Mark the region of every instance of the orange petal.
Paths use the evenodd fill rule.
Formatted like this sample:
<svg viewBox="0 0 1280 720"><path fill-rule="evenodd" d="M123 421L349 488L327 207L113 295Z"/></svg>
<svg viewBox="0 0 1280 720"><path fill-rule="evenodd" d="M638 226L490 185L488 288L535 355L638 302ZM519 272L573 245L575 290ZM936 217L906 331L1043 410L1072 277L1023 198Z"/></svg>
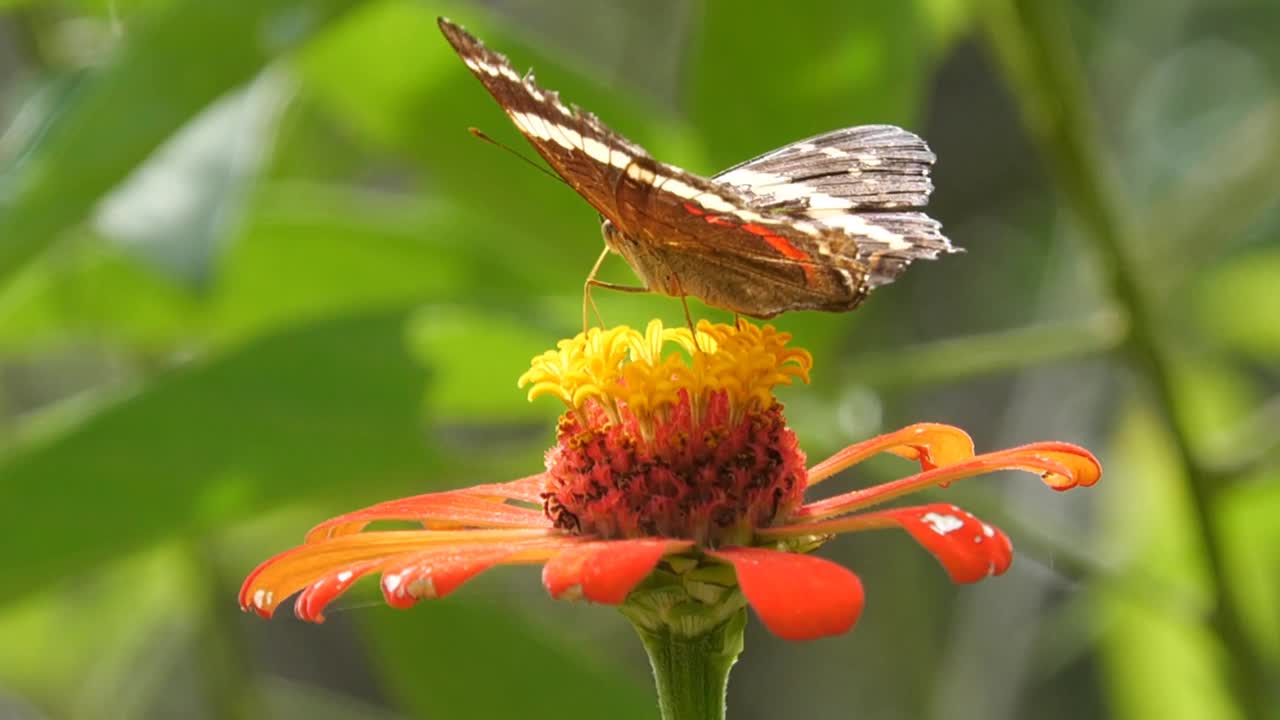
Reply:
<svg viewBox="0 0 1280 720"><path fill-rule="evenodd" d="M840 495L803 506L792 513L790 520L827 518L846 514L933 486L944 486L956 480L1002 470L1015 469L1039 474L1053 490L1067 490L1078 485L1088 486L1097 482L1101 475L1101 467L1095 457L1085 449L1067 443L1055 442L1041 442L976 456L966 461L930 470L877 486Z"/></svg>
<svg viewBox="0 0 1280 720"><path fill-rule="evenodd" d="M543 584L552 597L574 599L581 597L598 603L615 605L623 602L632 589L650 573L664 556L681 552L692 547L693 542L661 538L646 538L589 542L562 550L544 565Z"/></svg>
<svg viewBox="0 0 1280 720"><path fill-rule="evenodd" d="M384 565L380 584L386 601L391 607L406 608L423 599L433 599L447 596L467 581L489 568L508 561L518 555L534 562L542 559L528 554L536 546L523 545L484 546L454 550L432 550L396 559ZM537 546L549 551L557 550L570 540L566 538Z"/></svg>
<svg viewBox="0 0 1280 720"><path fill-rule="evenodd" d="M862 585L856 575L844 567L815 556L749 547L731 547L706 553L711 556L733 566L740 586L749 603L771 632L786 640L810 640L844 633L852 627L862 611L864 600Z"/></svg>
<svg viewBox="0 0 1280 720"><path fill-rule="evenodd" d="M472 486L451 492L497 501L512 500L538 505L542 505L542 494L545 490L546 478L546 473L544 472L516 480L503 483L495 483Z"/></svg>
<svg viewBox="0 0 1280 720"><path fill-rule="evenodd" d="M458 491L440 492L388 501L325 521L308 532L305 542L312 543L360 532L372 521L412 521L433 529L455 529L465 527L490 528L551 528L551 522L542 511L503 503Z"/></svg>
<svg viewBox="0 0 1280 720"><path fill-rule="evenodd" d="M521 549L528 544L545 543L555 538L553 533L543 530L489 530L443 531L422 530L373 532L344 536L327 541L303 545L281 553L259 565L246 579L240 591L239 600L242 608L269 618L279 603L299 591L316 584L303 610L309 610L307 619L321 620L323 605L338 595L360 576L381 568L387 561L426 550L459 550L470 547L515 547Z"/></svg>
<svg viewBox="0 0 1280 720"><path fill-rule="evenodd" d="M948 425L932 423L919 423L850 446L814 466L808 473L808 485L814 485L880 452L890 452L912 460L918 460L924 470L950 465L971 458L974 453L973 441L963 429Z"/></svg>
<svg viewBox="0 0 1280 720"><path fill-rule="evenodd" d="M294 614L301 620L318 623L324 621L323 610L328 604L339 596L358 580L378 567L379 562L375 560L362 563L354 563L339 571L330 573L313 582L299 593L294 605Z"/></svg>

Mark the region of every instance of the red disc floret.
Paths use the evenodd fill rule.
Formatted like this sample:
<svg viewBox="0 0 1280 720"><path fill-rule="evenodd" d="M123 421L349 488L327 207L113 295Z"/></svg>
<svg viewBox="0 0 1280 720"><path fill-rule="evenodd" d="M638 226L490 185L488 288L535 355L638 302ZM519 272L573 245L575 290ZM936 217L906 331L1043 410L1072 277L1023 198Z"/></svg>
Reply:
<svg viewBox="0 0 1280 720"><path fill-rule="evenodd" d="M706 394L706 407L695 409L684 391L676 404L642 422L620 402L616 419L595 402L588 402L581 412L564 414L558 428L558 442L547 454L547 482L544 501L545 512L558 528L603 538L658 536L691 539L704 546L749 542L753 529L767 526L777 517L784 517L800 504L805 486L805 458L777 403L762 411L733 412L725 391Z"/></svg>

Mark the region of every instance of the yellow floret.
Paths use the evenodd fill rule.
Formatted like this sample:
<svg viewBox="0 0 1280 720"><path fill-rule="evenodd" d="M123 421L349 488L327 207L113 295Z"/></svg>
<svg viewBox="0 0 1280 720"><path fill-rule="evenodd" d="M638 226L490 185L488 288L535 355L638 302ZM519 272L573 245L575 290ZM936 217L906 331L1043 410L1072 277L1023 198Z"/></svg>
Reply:
<svg viewBox="0 0 1280 720"><path fill-rule="evenodd" d="M792 337L769 326L758 326L743 322L735 326L700 321L696 341L687 327L664 328L660 320L652 320L643 332L628 327L594 328L558 343L557 348L536 356L518 382L521 387L529 386L528 399L554 394L571 409L579 410L593 398L615 417L620 402L642 419L677 403L681 390L688 392L696 406L700 406L710 392L724 390L735 409L766 409L774 404L773 387L795 381L808 382L813 359L806 350L786 347Z"/></svg>

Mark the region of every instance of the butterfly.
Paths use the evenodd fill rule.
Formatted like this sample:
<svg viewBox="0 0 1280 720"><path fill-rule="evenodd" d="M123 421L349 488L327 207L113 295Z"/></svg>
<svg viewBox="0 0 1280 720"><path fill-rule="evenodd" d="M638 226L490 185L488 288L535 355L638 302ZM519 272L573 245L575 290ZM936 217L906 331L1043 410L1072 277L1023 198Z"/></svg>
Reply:
<svg viewBox="0 0 1280 720"><path fill-rule="evenodd" d="M867 125L836 130L794 142L706 178L656 160L642 148L604 125L595 115L561 101L557 92L537 86L532 73L519 75L504 57L446 18L438 18L440 29L461 59L555 172L599 212L605 247L585 283L584 319L591 287L657 292L676 297L695 296L709 305L759 319L794 310L847 311L857 307L873 289L893 281L914 260L958 251L941 232L941 224L921 211L933 189L930 172L936 156L919 136L893 125ZM595 279L609 252L620 254L644 283L643 289L620 286Z"/></svg>

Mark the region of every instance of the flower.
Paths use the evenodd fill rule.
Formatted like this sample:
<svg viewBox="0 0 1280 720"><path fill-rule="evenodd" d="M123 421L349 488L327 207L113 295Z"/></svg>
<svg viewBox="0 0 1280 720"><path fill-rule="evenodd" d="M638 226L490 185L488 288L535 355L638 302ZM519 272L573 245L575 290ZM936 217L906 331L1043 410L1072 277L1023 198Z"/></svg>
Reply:
<svg viewBox="0 0 1280 720"><path fill-rule="evenodd" d="M667 329L655 320L642 332L626 327L592 329L535 358L520 380L531 398L555 395L568 407L557 426L557 444L546 453L546 471L522 479L389 501L326 521L307 534L304 544L267 560L247 577L240 594L241 607L269 617L281 601L298 592L294 612L302 619L321 622L325 606L363 576L379 572L384 599L397 608L448 595L479 572L502 564L543 564L543 583L552 596L619 605L638 623L680 624L690 605L738 609L747 602L770 630L785 639L802 640L843 633L853 626L864 604L861 583L851 570L808 553L840 533L886 528L902 529L934 555L955 582L967 583L1003 573L1012 561L1012 546L1004 533L947 502L872 510L886 502L923 489L998 470L1015 469L1036 473L1055 491L1094 484L1102 474L1098 461L1085 449L1063 442L1040 442L977 456L967 433L949 425L920 423L851 446L810 468L772 392L778 385L807 380L812 361L807 351L787 347L790 336L769 326L698 324L697 340L688 328ZM888 452L920 463L921 471L892 482L806 503L804 491L873 455ZM421 529L366 529L379 521L412 521Z"/></svg>

